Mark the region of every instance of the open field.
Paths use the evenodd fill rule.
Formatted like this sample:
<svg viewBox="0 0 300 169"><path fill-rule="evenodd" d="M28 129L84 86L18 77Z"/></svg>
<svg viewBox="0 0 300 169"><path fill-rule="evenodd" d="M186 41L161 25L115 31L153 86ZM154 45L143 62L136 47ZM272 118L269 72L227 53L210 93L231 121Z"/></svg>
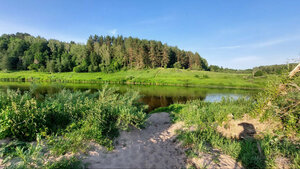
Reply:
<svg viewBox="0 0 300 169"><path fill-rule="evenodd" d="M264 88L268 80L269 79L275 77L275 75L270 75L262 77L257 77L253 78L251 74L239 74L225 73L202 71L191 70L175 69L169 69L157 68L159 69L137 70L130 70L117 72L108 74L99 72L95 73L76 73L72 72L60 73L49 73L29 71L20 71L7 73L1 72L0 75L0 81L25 81L48 82L56 82L79 83L108 83L131 84L161 85L189 86L213 87L230 88Z"/></svg>

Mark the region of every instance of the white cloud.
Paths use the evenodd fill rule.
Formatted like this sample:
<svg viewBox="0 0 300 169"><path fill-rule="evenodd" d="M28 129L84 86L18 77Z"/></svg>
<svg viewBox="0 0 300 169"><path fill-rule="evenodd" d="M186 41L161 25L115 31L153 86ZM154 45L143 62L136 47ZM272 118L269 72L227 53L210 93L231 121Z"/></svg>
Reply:
<svg viewBox="0 0 300 169"><path fill-rule="evenodd" d="M117 34L117 29L113 29L108 32L113 35L113 36Z"/></svg>

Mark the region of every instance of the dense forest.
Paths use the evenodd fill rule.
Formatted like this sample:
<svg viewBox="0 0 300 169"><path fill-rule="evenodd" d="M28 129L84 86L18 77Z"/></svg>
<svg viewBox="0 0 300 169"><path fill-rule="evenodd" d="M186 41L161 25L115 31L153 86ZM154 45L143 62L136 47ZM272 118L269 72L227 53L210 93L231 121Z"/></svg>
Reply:
<svg viewBox="0 0 300 169"><path fill-rule="evenodd" d="M163 67L166 68L178 68L204 70L208 70L208 62L197 53L181 50L176 47L172 47L159 41L150 40L145 40L131 37L125 38L122 36L115 37L107 36L90 36L86 44L81 44L73 42L69 43L51 39L50 40L40 37L35 37L25 33L18 33L14 34L3 34L0 38L0 68L3 70L32 70L44 72L67 72L71 71L78 72L113 72L125 69L137 68L138 69Z"/></svg>

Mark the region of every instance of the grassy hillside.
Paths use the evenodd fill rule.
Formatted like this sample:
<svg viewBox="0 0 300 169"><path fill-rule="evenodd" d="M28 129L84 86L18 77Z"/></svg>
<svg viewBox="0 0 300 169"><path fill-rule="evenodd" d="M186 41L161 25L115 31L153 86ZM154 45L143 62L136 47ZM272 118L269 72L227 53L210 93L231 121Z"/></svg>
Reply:
<svg viewBox="0 0 300 169"><path fill-rule="evenodd" d="M254 78L249 74L238 74L226 73L212 72L191 70L173 69L169 69L157 68L159 69L137 70L132 70L122 71L114 73L103 73L99 72L95 73L76 73L72 72L62 73L48 73L44 72L24 71L20 71L7 73L1 72L0 75L0 81L21 81L58 82L81 83L103 83L107 82L111 83L130 84L166 85L191 86L213 87L252 88L263 88L269 78L275 77L274 75L270 76L258 77Z"/></svg>

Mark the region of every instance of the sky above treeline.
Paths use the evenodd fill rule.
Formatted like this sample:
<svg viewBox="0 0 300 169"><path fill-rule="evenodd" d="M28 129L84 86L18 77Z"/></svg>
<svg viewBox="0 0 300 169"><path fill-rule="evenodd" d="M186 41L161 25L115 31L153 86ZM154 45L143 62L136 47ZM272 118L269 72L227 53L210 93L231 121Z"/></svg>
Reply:
<svg viewBox="0 0 300 169"><path fill-rule="evenodd" d="M48 39L52 38L64 41L71 41L85 43L90 35L108 35L115 36L119 35L137 37L142 39L157 40L172 46L177 46L181 49L197 52L203 57L207 59L208 63L229 68L245 69L260 65L281 64L298 61L300 57L300 0L204 0L148 0L109 0L104 1L96 0L51 0L47 1L41 0L0 0L0 34L23 32L29 33L35 36L39 35Z"/></svg>

